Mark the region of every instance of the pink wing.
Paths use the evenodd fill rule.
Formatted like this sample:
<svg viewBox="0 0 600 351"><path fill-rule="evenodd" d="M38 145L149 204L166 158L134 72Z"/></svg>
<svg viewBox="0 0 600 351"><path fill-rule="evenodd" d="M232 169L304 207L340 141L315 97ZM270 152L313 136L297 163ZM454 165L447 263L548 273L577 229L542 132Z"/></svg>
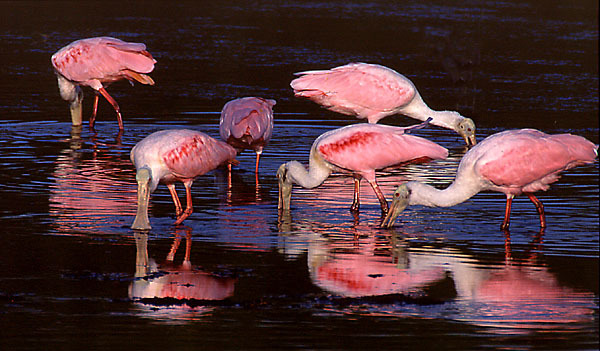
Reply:
<svg viewBox="0 0 600 351"><path fill-rule="evenodd" d="M333 111L350 115L357 115L363 119L374 113L390 112L410 102L415 94L414 85L407 78L388 68L378 65L359 63L354 63L328 70L301 72L297 74L302 76L290 82L296 96L307 98Z"/></svg>
<svg viewBox="0 0 600 351"><path fill-rule="evenodd" d="M341 168L358 172L364 174L374 174L374 170L395 166L421 158L438 159L443 159L447 157L448 153L447 149L435 143L423 138L404 133L404 128L364 123L341 128L324 138L318 141L317 149L326 161Z"/></svg>
<svg viewBox="0 0 600 351"><path fill-rule="evenodd" d="M125 69L141 73L148 73L153 70L155 61L147 51L145 45L141 43L128 43L115 38L105 37L97 37L75 41L60 50L52 56L52 63L55 69L68 79L72 81L84 83L90 80L115 80L122 76Z"/></svg>
<svg viewBox="0 0 600 351"><path fill-rule="evenodd" d="M510 193L531 192L547 189L550 183L555 182L559 178L558 173L567 169L580 165L593 162L597 156L597 146L582 137L569 134L550 135L539 131L529 129L507 131L490 136L472 149L469 153L477 154L476 168L479 174L496 185L516 189Z"/></svg>
<svg viewBox="0 0 600 351"><path fill-rule="evenodd" d="M261 138L266 142L271 138L273 125L273 116L272 107L276 104L275 100L252 97L247 97L229 101L224 107L221 114L220 133L223 140L228 140L230 136L240 139L244 134L249 133L253 140L257 140Z"/></svg>
<svg viewBox="0 0 600 351"><path fill-rule="evenodd" d="M188 131L187 135L183 135L179 138L165 145L167 146L161 153L163 160L171 172L181 178L193 178L213 170L224 163L235 159L236 153L235 149L226 143L215 139L203 133L194 131Z"/></svg>

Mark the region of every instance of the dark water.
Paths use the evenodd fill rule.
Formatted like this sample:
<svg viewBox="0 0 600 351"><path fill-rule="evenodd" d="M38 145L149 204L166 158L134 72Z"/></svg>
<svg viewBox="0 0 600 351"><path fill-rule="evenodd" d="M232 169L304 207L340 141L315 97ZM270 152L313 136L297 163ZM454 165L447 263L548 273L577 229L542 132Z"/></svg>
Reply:
<svg viewBox="0 0 600 351"><path fill-rule="evenodd" d="M276 168L292 158L306 163L311 142L326 130L358 121L293 97L289 84L294 72L332 67L354 61L381 63L411 77L432 109L455 109L477 121L479 139L504 129L531 127L551 133L572 132L598 143L598 4L592 1L562 2L425 1L420 4L381 1L222 2L74 3L0 2L0 258L0 349L283 349L400 348L423 349L598 349L598 262L599 204L598 163L569 170L549 191L538 194L546 208L548 228L540 233L536 210L526 197L515 200L509 237L499 230L504 208L504 196L487 192L449 209L409 208L391 231L378 229L380 207L368 186L363 184L361 213L355 218L348 209L352 199L352 183L348 177L333 176L315 190L294 189L291 215L278 218ZM128 152L135 143L153 131L168 128L195 128L217 137L219 112L226 101L240 96L259 96L276 99L274 136L263 155L258 187L254 180L252 152L242 153L229 190L225 173L217 171L198 178L193 187L194 214L179 227L173 227L173 207L167 188L161 185L151 199L150 218L153 228L147 235L129 229L135 213L136 186ZM116 83L108 89L121 105L126 131L119 137L113 110L101 100L96 132L71 129L66 103L60 99L49 60L51 54L74 39L103 35L144 42L157 60L153 87ZM446 161L409 167L378 177L387 196L401 180L418 179L443 187L450 183L464 150L457 134L431 127L419 133L451 149ZM400 116L385 118L384 123L409 126L413 121ZM91 110L91 91L87 90L83 108L86 119Z"/></svg>

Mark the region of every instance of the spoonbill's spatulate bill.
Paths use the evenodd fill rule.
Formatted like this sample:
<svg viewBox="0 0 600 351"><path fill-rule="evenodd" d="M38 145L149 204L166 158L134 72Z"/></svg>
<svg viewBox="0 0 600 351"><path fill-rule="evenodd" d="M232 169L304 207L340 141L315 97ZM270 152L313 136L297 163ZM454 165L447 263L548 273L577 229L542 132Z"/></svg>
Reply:
<svg viewBox="0 0 600 351"><path fill-rule="evenodd" d="M388 205L376 181L375 170L398 166L413 162L420 162L435 159L445 159L449 152L443 147L426 139L409 134L405 131L415 128L406 128L375 124L359 123L330 131L323 134L316 139L310 151L309 166L309 171L299 161L291 161L281 165L278 170L277 174L279 185L279 209L286 210L290 209L292 187L294 183L306 188L315 188L322 184L333 171L351 173L355 180L354 199L351 210L359 210L359 184L361 178L365 178L369 182L380 202L382 214L387 213Z"/></svg>
<svg viewBox="0 0 600 351"><path fill-rule="evenodd" d="M234 147L239 152L245 149L253 149L256 153L255 173L258 173L259 160L264 147L271 139L273 128L273 112L272 108L276 104L275 100L259 98L260 97L244 97L227 102L222 110L220 120L220 135L222 139Z"/></svg>
<svg viewBox="0 0 600 351"><path fill-rule="evenodd" d="M489 136L466 153L460 162L454 182L443 191L419 182L410 182L400 185L394 194L390 211L382 223L382 227L391 227L401 212L409 205L422 205L432 207L449 207L464 202L481 191L488 190L504 193L506 198L505 218L500 228L508 230L512 199L519 194L526 194L536 207L542 228L546 227L545 215L543 205L532 193L548 189L550 184L558 180L560 172L581 165L594 162L598 154L598 146L580 136L568 134L550 135L534 129L522 129L505 131Z"/></svg>
<svg viewBox="0 0 600 351"><path fill-rule="evenodd" d="M318 70L295 73L301 77L292 80L291 85L296 96L307 98L330 110L362 119L367 119L369 123L376 123L381 119L389 115L400 114L413 118L424 121L429 117L433 117L431 124L456 131L465 141L469 145L476 144L475 125L472 119L461 116L458 112L450 111L434 111L427 106L421 97L415 86L408 78L389 68L377 64L357 63L351 63L328 70Z"/></svg>
<svg viewBox="0 0 600 351"><path fill-rule="evenodd" d="M145 44L125 42L119 39L108 37L94 37L75 41L57 51L52 57L51 61L57 76L60 93L62 98L70 103L72 125L77 126L82 124L82 107L83 93L80 86L90 86L95 92L93 112L89 122L93 129L97 111L98 101L98 94L102 94L115 110L120 130L124 129L119 105L108 93L105 88L111 83L125 78L131 82L136 81L145 84L153 85L154 81L146 73L151 73L156 62L146 48Z"/></svg>
<svg viewBox="0 0 600 351"><path fill-rule="evenodd" d="M171 194L175 205L177 218L175 225L181 224L193 211L192 205L191 186L195 178L217 168L221 164L235 162L236 150L228 144L197 131L185 129L161 130L151 134L136 144L132 149L130 155L131 160L136 168L136 178L138 185L138 206L136 216L131 229L151 229L148 217L148 206L150 195L157 187L160 182L166 184ZM187 204L186 209L183 211L175 189L175 181L180 181L185 185Z"/></svg>

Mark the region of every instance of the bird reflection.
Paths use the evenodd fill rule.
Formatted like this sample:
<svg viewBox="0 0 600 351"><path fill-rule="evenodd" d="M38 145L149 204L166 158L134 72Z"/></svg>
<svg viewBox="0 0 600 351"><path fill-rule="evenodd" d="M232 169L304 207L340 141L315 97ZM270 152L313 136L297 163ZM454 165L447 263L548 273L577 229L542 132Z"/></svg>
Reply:
<svg viewBox="0 0 600 351"><path fill-rule="evenodd" d="M71 135L67 141L69 146L61 151L56 159L54 172L51 179L55 182L50 185L49 212L58 233L71 235L84 232L97 232L99 228L122 225L120 216L134 215L136 208L136 192L135 185L131 181L131 166L117 136L116 144L102 143L92 136L89 140L81 137L81 126L72 128Z"/></svg>
<svg viewBox="0 0 600 351"><path fill-rule="evenodd" d="M174 239L169 252L164 262L158 265L154 259L149 257L147 244L148 234L142 231L136 231L134 235L136 244L136 262L135 279L129 287L129 298L136 302L136 307L142 310L146 316L168 320L189 320L213 309L209 302L223 300L233 295L236 278L219 277L193 267L190 261L191 245L191 228L183 227L174 232ZM183 237L185 237L185 252L183 260L180 265L175 264L175 256Z"/></svg>
<svg viewBox="0 0 600 351"><path fill-rule="evenodd" d="M441 308L445 318L463 321L480 326L491 327L493 332L529 332L542 329L577 329L577 323L587 323L594 319L594 294L589 291L576 290L561 284L555 275L539 256L542 249L543 230L533 237L524 259L515 257L510 244L510 234L506 232L505 261L490 263L436 240L434 245L411 244L406 235L400 233L390 236L368 226L360 226L340 231L315 223L292 222L290 218L284 218L280 225L281 232L280 251L292 257L301 257L303 251L307 252L307 263L311 280L324 291L335 296L350 298L358 298L397 294L406 297L445 302ZM443 283L450 279L452 284Z"/></svg>

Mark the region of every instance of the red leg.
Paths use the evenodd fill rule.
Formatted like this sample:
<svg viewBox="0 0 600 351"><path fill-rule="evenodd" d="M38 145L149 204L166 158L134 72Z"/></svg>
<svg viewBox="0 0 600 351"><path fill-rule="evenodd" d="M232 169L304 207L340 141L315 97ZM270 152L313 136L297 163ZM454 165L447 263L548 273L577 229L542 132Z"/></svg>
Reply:
<svg viewBox="0 0 600 351"><path fill-rule="evenodd" d="M501 229L506 230L508 230L509 226L512 201L514 196L512 195L507 195L507 199L506 203L505 214L504 220L501 226Z"/></svg>
<svg viewBox="0 0 600 351"><path fill-rule="evenodd" d="M191 187L192 181L187 181L189 182L184 182L184 184L186 191L186 202L187 202L185 211L183 211L182 215L178 218L174 224L177 225L181 224L185 219L191 215L193 211L192 200L191 191Z"/></svg>
<svg viewBox="0 0 600 351"><path fill-rule="evenodd" d="M374 181L369 181L369 182L373 189L380 203L382 212L382 216L385 216L387 213L389 208L387 202L378 185L375 179Z"/></svg>
<svg viewBox="0 0 600 351"><path fill-rule="evenodd" d="M181 240L181 236L175 234L175 238L170 250L170 251L167 256L166 260L172 262L174 261L174 258L177 250L180 244Z"/></svg>
<svg viewBox="0 0 600 351"><path fill-rule="evenodd" d="M178 217L182 214L182 209L180 201L176 192L175 185L174 183L170 183L172 184L167 184L167 186L171 194L175 207L176 213L176 217Z"/></svg>
<svg viewBox="0 0 600 351"><path fill-rule="evenodd" d="M94 99L92 116L90 117L89 124L90 129L94 129L96 114L97 116L97 111L99 99L99 96L97 91L93 92L95 93Z"/></svg>
<svg viewBox="0 0 600 351"><path fill-rule="evenodd" d="M543 205L540 200L535 197L534 195L530 193L526 193L526 194L533 203L534 204L539 215L541 228L546 228L545 214Z"/></svg>
<svg viewBox="0 0 600 351"><path fill-rule="evenodd" d="M255 173L257 175L258 175L259 163L259 161L261 153L257 152L256 155Z"/></svg>
<svg viewBox="0 0 600 351"><path fill-rule="evenodd" d="M119 129L122 130L124 129L119 105L117 103L108 93L104 88L100 88L99 91L113 107L117 114L118 123L119 125Z"/></svg>
<svg viewBox="0 0 600 351"><path fill-rule="evenodd" d="M353 202L351 206L351 211L359 211L360 205L360 182L361 178L359 177L354 177L354 187Z"/></svg>

